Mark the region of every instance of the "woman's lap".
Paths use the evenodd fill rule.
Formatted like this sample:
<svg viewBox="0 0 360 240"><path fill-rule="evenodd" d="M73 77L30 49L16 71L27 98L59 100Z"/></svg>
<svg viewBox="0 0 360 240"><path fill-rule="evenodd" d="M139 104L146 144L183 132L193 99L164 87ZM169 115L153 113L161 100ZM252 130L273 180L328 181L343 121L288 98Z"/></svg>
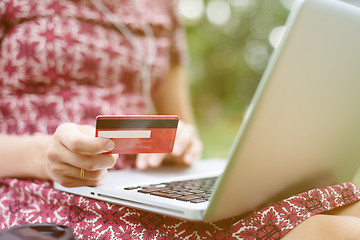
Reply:
<svg viewBox="0 0 360 240"><path fill-rule="evenodd" d="M286 235L290 231L313 216L330 211L339 207L354 203L360 199L360 192L358 187L352 183L346 183L318 189L314 189L291 197L273 204L268 207L258 211L251 215L242 219L233 225L232 236L238 239L278 239Z"/></svg>
<svg viewBox="0 0 360 240"><path fill-rule="evenodd" d="M0 229L8 228L17 225L28 223L52 223L63 224L72 227L76 236L80 239L179 239L187 238L192 239L225 239L230 237L231 224L236 220L227 220L215 223L207 223L191 222L183 220L151 213L95 200L65 193L55 190L49 182L9 179L4 179L0 181Z"/></svg>
<svg viewBox="0 0 360 240"><path fill-rule="evenodd" d="M360 199L360 191L357 186L351 183L336 185L299 194L274 204L255 212L244 218L234 218L214 223L191 222L128 208L65 193L54 190L50 182L10 179L1 179L0 184L0 229L22 224L48 222L64 224L72 227L77 237L92 236L87 239L117 239L121 238L140 239L164 239L168 238L179 239L187 238L192 239L255 239L269 237L268 239L278 239L285 235L291 237L304 232L308 225L315 225L322 221L323 215L311 216L325 212L338 207L353 203ZM349 212L349 208L343 207L335 211ZM351 204L356 207L360 204ZM289 231L298 225L295 230ZM360 212L360 207L356 209Z"/></svg>

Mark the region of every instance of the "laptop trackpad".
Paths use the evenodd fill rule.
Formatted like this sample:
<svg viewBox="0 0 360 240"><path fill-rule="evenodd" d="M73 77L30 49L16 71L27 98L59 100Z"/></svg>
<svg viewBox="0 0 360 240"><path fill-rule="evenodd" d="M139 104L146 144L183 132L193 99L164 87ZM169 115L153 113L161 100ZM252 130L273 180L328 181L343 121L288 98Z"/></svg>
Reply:
<svg viewBox="0 0 360 240"><path fill-rule="evenodd" d="M190 167L186 167L175 165L164 165L158 168L143 170L132 169L126 170L116 170L110 171L108 176L101 185L96 188L110 189L117 188L122 188L126 186L141 185L146 184L149 182L159 182L176 180L180 180L196 176L197 177L217 176L222 173L226 165L227 161L224 159L205 159L197 162Z"/></svg>

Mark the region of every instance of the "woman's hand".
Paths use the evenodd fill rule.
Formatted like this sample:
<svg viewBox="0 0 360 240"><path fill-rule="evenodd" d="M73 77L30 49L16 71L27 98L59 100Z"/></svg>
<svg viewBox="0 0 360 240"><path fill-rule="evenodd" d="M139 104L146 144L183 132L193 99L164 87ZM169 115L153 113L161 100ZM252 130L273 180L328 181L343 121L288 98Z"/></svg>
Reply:
<svg viewBox="0 0 360 240"><path fill-rule="evenodd" d="M118 156L115 154L106 153L114 149L114 144L112 140L104 138L95 138L95 130L93 127L85 125L79 125L71 123L60 124L51 139L46 156L46 171L50 178L55 181L66 187L91 186L96 186L104 179L107 174L108 170L114 166Z"/></svg>
<svg viewBox="0 0 360 240"><path fill-rule="evenodd" d="M177 133L174 145L173 152L168 154L162 153L138 154L136 160L136 167L140 169L145 169L149 167L156 167L160 166L163 161L171 161L177 163L181 165L190 165L196 160L200 158L202 153L202 144L197 135L194 125L186 123L180 120L178 126Z"/></svg>

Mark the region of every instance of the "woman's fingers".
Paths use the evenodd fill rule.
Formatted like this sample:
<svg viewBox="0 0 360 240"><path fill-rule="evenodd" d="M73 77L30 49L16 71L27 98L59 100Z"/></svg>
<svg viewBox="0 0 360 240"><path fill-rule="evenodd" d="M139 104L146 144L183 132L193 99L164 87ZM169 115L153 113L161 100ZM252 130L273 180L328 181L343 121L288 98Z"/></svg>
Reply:
<svg viewBox="0 0 360 240"><path fill-rule="evenodd" d="M196 135L195 133L195 129L193 125L182 122L184 121L179 121L179 125L177 131L177 133L174 145L173 152L170 154L177 156L181 156L186 151L188 146L189 146L189 142L191 142Z"/></svg>
<svg viewBox="0 0 360 240"><path fill-rule="evenodd" d="M61 175L65 177L70 177L75 179L94 180L100 180L104 178L107 174L107 170L106 169L102 169L93 171L89 171L84 169L75 167L71 165L65 163L57 162L59 163L55 163L50 166L50 170L56 175Z"/></svg>
<svg viewBox="0 0 360 240"><path fill-rule="evenodd" d="M106 176L108 174L105 174L102 179L92 180L75 178L67 176L63 176L63 177L57 179L57 178L54 179L55 181L65 187L75 187L88 186L92 186L94 187L99 185L103 180Z"/></svg>
<svg viewBox="0 0 360 240"><path fill-rule="evenodd" d="M145 169L151 167L158 167L164 161L171 161L180 164L190 165L196 160L200 158L202 151L202 143L198 138L194 126L180 121L179 124L175 141L174 145L173 152L169 154L158 153L142 154L138 154L136 160L136 167L140 169Z"/></svg>
<svg viewBox="0 0 360 240"><path fill-rule="evenodd" d="M176 138L173 151L167 159L176 161L181 164L191 165L194 161L201 157L202 149L202 144L197 136L195 128L192 124L188 124L180 121Z"/></svg>
<svg viewBox="0 0 360 240"><path fill-rule="evenodd" d="M111 168L115 165L116 161L116 157L111 154L93 154L79 153L75 154L74 152L70 151L64 146L56 141L51 144L49 148L47 156L50 162L61 162L91 171L102 169L107 169Z"/></svg>
<svg viewBox="0 0 360 240"><path fill-rule="evenodd" d="M93 128L89 126L84 126L78 125L71 123L66 123L59 126L55 132L54 137L58 139L59 142L71 151L75 153L97 154L111 151L115 146L113 141L109 139L105 138L95 138L95 133Z"/></svg>
<svg viewBox="0 0 360 240"><path fill-rule="evenodd" d="M101 183L106 176L107 176L108 170L106 169L92 170L90 171L83 168L79 168L72 165L67 164L63 162L49 162L48 171L54 180L62 185L66 187L91 186L95 186Z"/></svg>
<svg viewBox="0 0 360 240"><path fill-rule="evenodd" d="M182 162L188 165L194 164L193 163L197 160L199 160L202 154L202 142L198 139L197 138L193 140L182 158Z"/></svg>
<svg viewBox="0 0 360 240"><path fill-rule="evenodd" d="M138 154L136 158L136 167L139 169L145 169L149 167L156 167L160 166L163 161L167 155L166 153L151 153L147 154Z"/></svg>
<svg viewBox="0 0 360 240"><path fill-rule="evenodd" d="M189 142L187 146L183 152L179 155L170 154L164 159L169 162L174 162L181 165L185 165L189 166L193 164L196 160L200 159L202 152L202 145L201 141L196 138Z"/></svg>
<svg viewBox="0 0 360 240"><path fill-rule="evenodd" d="M48 147L47 158L48 159L47 170L52 179L64 186L69 186L73 187L78 186L94 186L99 184L101 180L107 175L107 169L111 168L115 165L118 155L105 153L113 149L114 143L109 139L94 137L94 128L90 126L78 125L71 123L67 123L59 126L52 138L52 140Z"/></svg>
<svg viewBox="0 0 360 240"><path fill-rule="evenodd" d="M48 168L50 173L53 177L53 180L65 187L69 187L90 186L96 186L100 184L104 179L107 175L108 171L103 169L102 170L92 171L83 170L83 171L79 168L66 164L58 162L51 164Z"/></svg>

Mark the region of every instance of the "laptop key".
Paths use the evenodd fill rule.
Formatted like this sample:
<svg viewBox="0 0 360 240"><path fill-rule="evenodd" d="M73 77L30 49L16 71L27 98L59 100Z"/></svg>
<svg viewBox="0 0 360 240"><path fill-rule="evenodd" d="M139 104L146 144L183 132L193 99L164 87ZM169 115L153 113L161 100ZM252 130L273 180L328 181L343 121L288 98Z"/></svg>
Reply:
<svg viewBox="0 0 360 240"><path fill-rule="evenodd" d="M191 203L202 203L208 201L208 199L205 199L200 198L196 199L190 200Z"/></svg>
<svg viewBox="0 0 360 240"><path fill-rule="evenodd" d="M176 193L157 192L150 192L151 195L159 196L161 197L172 198L176 198L182 196Z"/></svg>
<svg viewBox="0 0 360 240"><path fill-rule="evenodd" d="M183 196L192 195L194 194L192 192L184 191L180 191L178 192L177 193Z"/></svg>
<svg viewBox="0 0 360 240"><path fill-rule="evenodd" d="M212 178L209 178L193 180L177 181L173 182L156 184L152 185L144 186L140 186L141 189L136 190L140 193L150 194L155 196L168 198L194 203L199 203L208 201L211 194L211 191L216 180L216 176Z"/></svg>
<svg viewBox="0 0 360 240"><path fill-rule="evenodd" d="M188 201L196 199L201 198L200 196L196 195L186 195L188 196L183 196L175 198L178 200L184 201Z"/></svg>
<svg viewBox="0 0 360 240"><path fill-rule="evenodd" d="M166 187L159 187L153 186L155 187L149 187L137 190L139 191L137 192L145 193L149 193L157 191L166 190L170 189Z"/></svg>
<svg viewBox="0 0 360 240"><path fill-rule="evenodd" d="M199 194L206 193L204 191L200 190L192 189L194 190L187 190L190 192L194 194Z"/></svg>
<svg viewBox="0 0 360 240"><path fill-rule="evenodd" d="M130 187L125 187L124 190L134 190L142 187L138 186L132 186Z"/></svg>

